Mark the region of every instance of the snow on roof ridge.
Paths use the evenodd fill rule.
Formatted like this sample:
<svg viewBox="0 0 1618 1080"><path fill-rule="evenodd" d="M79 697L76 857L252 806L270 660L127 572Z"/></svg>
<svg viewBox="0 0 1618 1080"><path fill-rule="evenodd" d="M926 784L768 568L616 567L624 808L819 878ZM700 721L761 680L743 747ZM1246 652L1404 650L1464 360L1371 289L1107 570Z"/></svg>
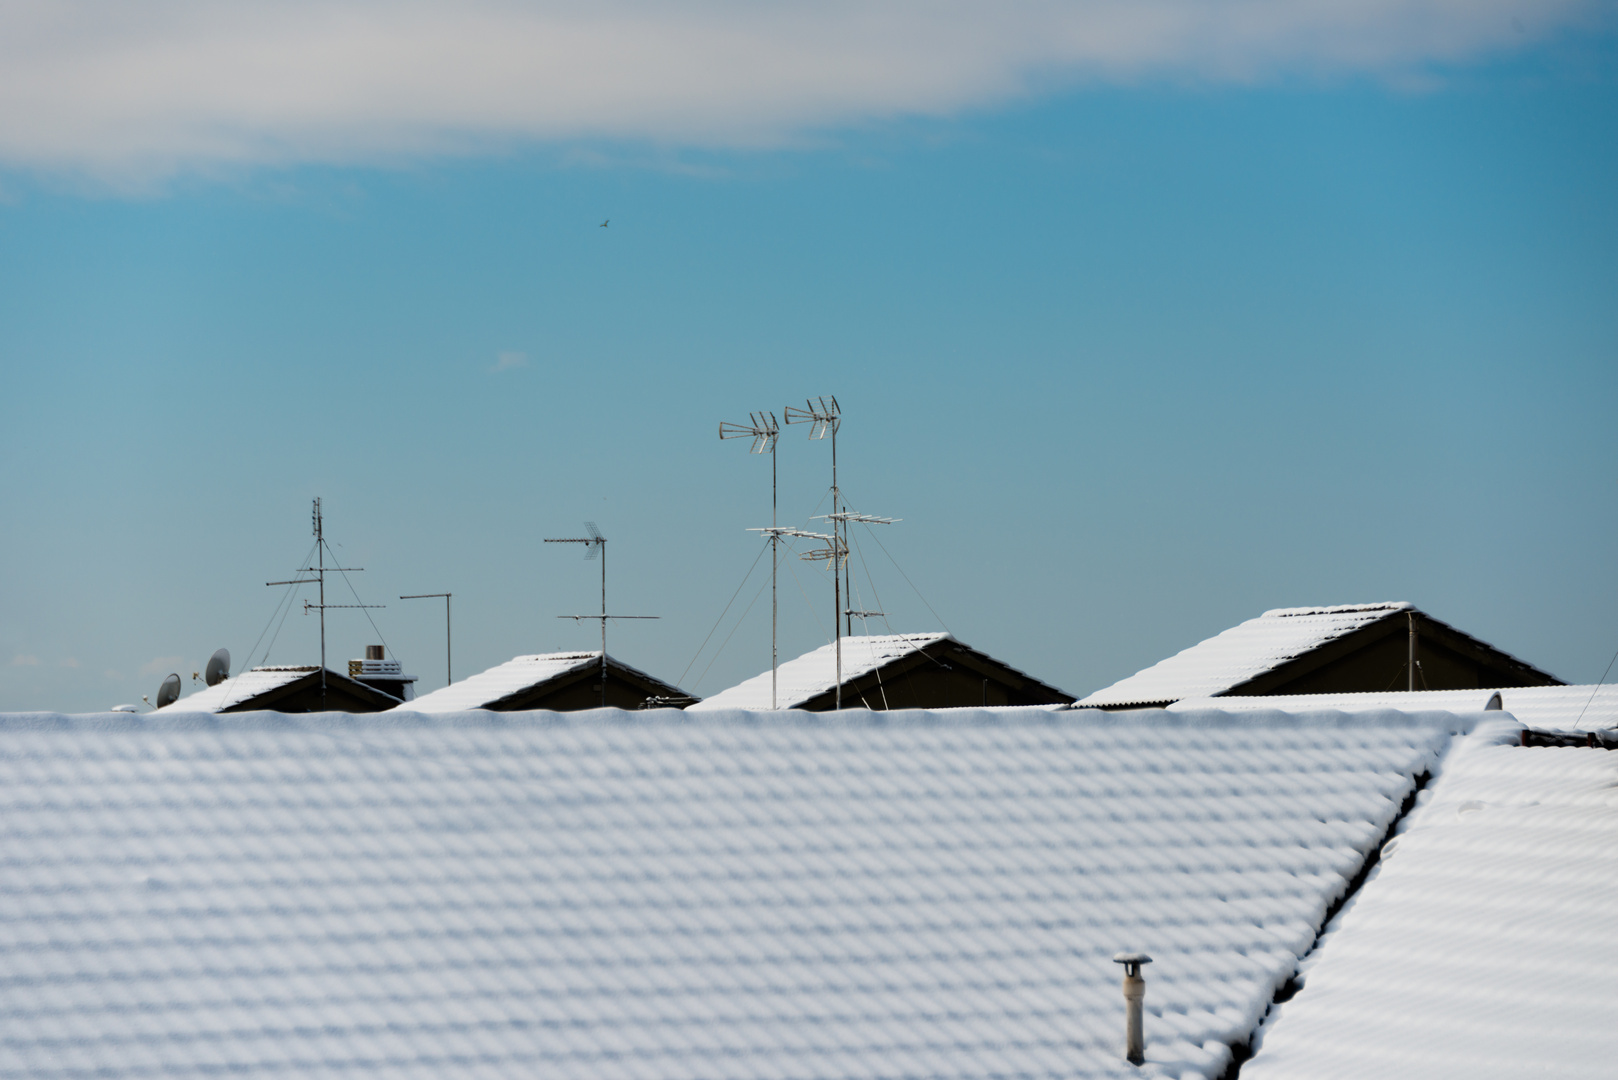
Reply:
<svg viewBox="0 0 1618 1080"><path fill-rule="evenodd" d="M1278 618L1359 612L1382 611L1415 610L1415 606L1411 602L1399 601L1391 601L1378 603L1268 609L1259 617L1266 618Z"/></svg>
<svg viewBox="0 0 1618 1080"><path fill-rule="evenodd" d="M1321 646L1400 610L1415 610L1406 602L1273 610L1240 623L1083 698L1076 704L1087 707L1161 704L1192 697L1215 696L1243 684Z"/></svg>
<svg viewBox="0 0 1618 1080"><path fill-rule="evenodd" d="M936 631L926 633L842 636L842 681L845 685L894 660L945 640L959 641L947 632ZM833 689L837 682L834 659L837 643L831 642L780 664L778 670L778 700L780 708L787 709ZM771 672L767 669L761 673L723 690L690 707L699 711L718 709L770 709ZM885 650L896 650L880 655Z"/></svg>
<svg viewBox="0 0 1618 1080"><path fill-rule="evenodd" d="M454 713L485 708L546 681L579 670L601 660L601 650L592 650L520 655L388 710L393 712ZM654 683L666 682L608 654L608 664Z"/></svg>

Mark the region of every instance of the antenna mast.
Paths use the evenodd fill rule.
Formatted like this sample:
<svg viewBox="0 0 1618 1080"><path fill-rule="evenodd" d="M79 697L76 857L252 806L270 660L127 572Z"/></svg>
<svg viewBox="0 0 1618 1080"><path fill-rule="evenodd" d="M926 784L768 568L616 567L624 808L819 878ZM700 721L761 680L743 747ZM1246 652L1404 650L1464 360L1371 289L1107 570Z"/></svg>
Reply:
<svg viewBox="0 0 1618 1080"><path fill-rule="evenodd" d="M784 413L786 424L811 423L810 440L823 439L829 432L831 439L832 471L832 514L827 516L832 520L833 530L828 548L807 554L806 558L828 560L834 581L834 628L836 675L835 708L840 710L842 685L841 670L841 640L843 623L842 580L840 562L846 564L847 546L843 539L844 525L838 517L842 510L837 479L836 435L840 427L840 408L834 395L829 402L823 397L816 402L806 400L807 409L785 406Z"/></svg>
<svg viewBox="0 0 1618 1080"><path fill-rule="evenodd" d="M452 594L448 592L442 593L401 595L399 599L428 598L444 598L446 603L446 685L452 684L450 601Z"/></svg>
<svg viewBox="0 0 1618 1080"><path fill-rule="evenodd" d="M601 611L599 615L563 615L556 618L580 620L597 618L601 625L601 676L600 680L601 706L605 709L608 667L607 662L607 620L612 619L658 619L658 616L642 616L608 615L606 608L606 569L605 546L607 541L593 521L585 521L585 527L590 536L586 538L546 538L545 543L574 543L586 545L585 556L586 561L599 557L601 565Z"/></svg>
<svg viewBox="0 0 1618 1080"><path fill-rule="evenodd" d="M326 649L325 612L328 608L337 609L382 608L386 605L344 604L326 604L324 597L324 580L326 572L363 572L363 568L324 567L324 558L327 548L323 535L323 522L322 501L320 497L315 497L312 504L312 530L316 540L317 566L300 568L298 573L316 573L315 579L298 579L266 583L267 586L293 585L317 583L319 587L319 602L314 604L304 600L305 615L311 610L318 610L320 622L320 667L321 707L325 709L327 688L326 679Z"/></svg>
<svg viewBox="0 0 1618 1080"><path fill-rule="evenodd" d="M771 641L772 711L778 708L777 697L778 644L777 633L778 618L777 577L781 531L777 526L778 491L776 459L779 425L773 413L750 413L751 425L720 423L719 435L721 440L750 437L754 440L749 453L757 454L769 452L772 464L772 524L768 529L748 530L762 532L768 536L772 552L771 588L772 594L772 636Z"/></svg>

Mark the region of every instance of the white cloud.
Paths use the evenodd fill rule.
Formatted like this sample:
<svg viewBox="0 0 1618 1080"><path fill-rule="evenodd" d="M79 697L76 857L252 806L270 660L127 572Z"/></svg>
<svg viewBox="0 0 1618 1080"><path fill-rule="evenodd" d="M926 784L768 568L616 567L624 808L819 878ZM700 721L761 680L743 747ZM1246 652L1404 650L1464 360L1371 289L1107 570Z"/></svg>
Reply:
<svg viewBox="0 0 1618 1080"><path fill-rule="evenodd" d="M1067 81L1164 78L1251 81L1297 73L1405 75L1427 63L1461 61L1514 47L1611 10L1611 0L826 0L596 0L241 0L227 4L195 0L0 0L0 164L84 174L115 182L258 163L370 162L485 150L538 140L629 139L679 146L769 146L833 126L908 115L943 115L1018 97Z"/></svg>
<svg viewBox="0 0 1618 1080"><path fill-rule="evenodd" d="M177 673L183 665L183 658L179 656L168 656L154 658L139 667L139 674L146 675Z"/></svg>
<svg viewBox="0 0 1618 1080"><path fill-rule="evenodd" d="M30 654L16 654L11 661L11 666L16 667L33 667L40 666L41 662L37 656Z"/></svg>
<svg viewBox="0 0 1618 1080"><path fill-rule="evenodd" d="M528 358L525 353L512 351L503 351L498 354L496 362L490 370L496 372L528 366Z"/></svg>

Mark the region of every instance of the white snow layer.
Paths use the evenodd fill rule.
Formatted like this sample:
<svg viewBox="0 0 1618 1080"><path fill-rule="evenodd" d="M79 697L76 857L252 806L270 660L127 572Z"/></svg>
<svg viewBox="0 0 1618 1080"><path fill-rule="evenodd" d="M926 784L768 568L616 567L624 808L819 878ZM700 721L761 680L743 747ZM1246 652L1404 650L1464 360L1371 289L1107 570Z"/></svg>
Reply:
<svg viewBox="0 0 1618 1080"><path fill-rule="evenodd" d="M0 1077L254 1076L792 1078L1217 1077L1314 939L1325 911L1386 832L1414 781L1472 719L1451 716L1053 713L708 713L600 710L587 713L474 713L443 717L248 714L0 718ZM1122 1061L1123 1004L1114 952L1149 951L1145 1068Z"/></svg>
<svg viewBox="0 0 1618 1080"><path fill-rule="evenodd" d="M585 667L600 667L601 651L522 655L389 710L436 714L459 712L480 709L534 686Z"/></svg>
<svg viewBox="0 0 1618 1080"><path fill-rule="evenodd" d="M837 681L836 643L832 643L777 665L777 707L784 709L793 708L835 688ZM945 632L903 635L864 635L848 636L841 639L842 677L845 683L864 676L896 659L902 658L949 637ZM771 671L766 671L689 707L688 711L733 710L740 709L767 710L771 708Z"/></svg>
<svg viewBox="0 0 1618 1080"><path fill-rule="evenodd" d="M1477 712L1485 708L1493 695L1500 695L1503 709L1527 726L1542 730L1572 732L1610 729L1618 725L1618 685L1597 686L1588 684L1489 689L1260 696L1225 696L1187 699L1168 706L1169 710L1278 711L1289 712L1329 710L1351 712L1376 710Z"/></svg>
<svg viewBox="0 0 1618 1080"><path fill-rule="evenodd" d="M1220 694L1330 641L1400 611L1414 610L1408 602L1304 608L1272 609L1081 699L1077 705L1101 707L1156 704Z"/></svg>
<svg viewBox="0 0 1618 1080"><path fill-rule="evenodd" d="M1502 720L1458 741L1425 802L1411 815L1356 900L1325 936L1302 990L1271 1019L1257 1056L1242 1069L1243 1080L1323 1080L1402 1076L1513 1080L1528 1076L1609 1078L1618 1074L1618 933L1613 897L1618 877L1618 753L1598 749L1517 747L1515 725Z"/></svg>
<svg viewBox="0 0 1618 1080"><path fill-rule="evenodd" d="M304 666L256 667L240 673L212 686L198 691L156 711L169 713L204 712L217 713L264 693L280 688L303 677L313 671L318 672L319 666Z"/></svg>

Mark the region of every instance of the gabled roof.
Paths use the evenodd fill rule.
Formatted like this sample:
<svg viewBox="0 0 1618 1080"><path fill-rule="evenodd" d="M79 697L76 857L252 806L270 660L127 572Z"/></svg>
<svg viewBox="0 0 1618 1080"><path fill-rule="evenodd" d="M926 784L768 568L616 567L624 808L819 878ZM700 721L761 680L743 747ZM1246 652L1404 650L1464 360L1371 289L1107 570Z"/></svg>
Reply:
<svg viewBox="0 0 1618 1080"><path fill-rule="evenodd" d="M1469 714L1486 708L1493 697L1501 698L1501 708L1532 728L1559 731L1585 731L1609 729L1618 726L1618 685L1585 685L1536 686L1493 689L1426 691L1392 691L1384 693L1318 694L1259 696L1222 695L1216 698L1191 698L1169 705L1170 710L1202 711L1212 708L1230 711L1276 710L1291 712L1332 710L1355 712L1393 709L1407 712L1437 710Z"/></svg>
<svg viewBox="0 0 1618 1080"><path fill-rule="evenodd" d="M1506 674L1505 684L1559 684L1560 680L1423 613L1405 601L1372 604L1272 609L1079 700L1078 707L1119 708L1166 705L1176 701L1236 693L1259 694L1282 690L1313 667L1317 670L1373 640L1381 640L1412 615L1425 638L1465 656L1468 662L1480 663L1495 675Z"/></svg>
<svg viewBox="0 0 1618 1080"><path fill-rule="evenodd" d="M320 670L318 665L306 666L273 666L252 668L180 699L156 712L222 712L288 686L309 674ZM328 676L337 674L329 671Z"/></svg>
<svg viewBox="0 0 1618 1080"><path fill-rule="evenodd" d="M932 632L919 634L846 636L841 639L843 680L846 685L898 659L914 655L929 646L951 638L947 633ZM834 642L780 664L777 670L777 704L782 709L794 708L835 688L837 679L836 646ZM722 709L767 710L771 708L771 671L767 671L705 699L688 709L704 711Z"/></svg>
<svg viewBox="0 0 1618 1080"><path fill-rule="evenodd" d="M1072 696L940 632L882 635L855 635L841 638L843 699L845 707L890 708L976 707L987 698L991 683L1001 706L1061 707L1074 701ZM832 643L787 661L778 668L777 708L832 709L837 682L837 643ZM771 672L768 670L689 707L702 711L772 708ZM986 698L978 698L978 687L981 680Z"/></svg>
<svg viewBox="0 0 1618 1080"><path fill-rule="evenodd" d="M439 714L500 707L505 701L540 690L544 685L567 676L594 671L600 668L602 655L599 651L523 655L398 706L399 711ZM619 673L639 678L651 686L674 688L651 676L608 656L608 664Z"/></svg>
<svg viewBox="0 0 1618 1080"><path fill-rule="evenodd" d="M569 714L477 712L444 717L247 714L0 718L0 864L6 869L0 955L0 1074L13 1077L226 1075L654 1077L1217 1077L1315 937L1317 926L1448 742L1454 716L1221 714L1016 712L706 714L608 711ZM1123 1062L1118 950L1149 951L1147 1067Z"/></svg>
<svg viewBox="0 0 1618 1080"><path fill-rule="evenodd" d="M1464 737L1443 763L1427 799L1410 815L1355 901L1333 924L1302 976L1302 989L1268 1023L1256 1055L1241 1071L1242 1080L1339 1080L1404 1076L1480 1080L1516 1080L1521 1077L1608 1078L1618 1065L1618 922L1613 919L1613 888L1618 879L1618 754L1609 750L1518 748L1516 724L1501 720Z"/></svg>

